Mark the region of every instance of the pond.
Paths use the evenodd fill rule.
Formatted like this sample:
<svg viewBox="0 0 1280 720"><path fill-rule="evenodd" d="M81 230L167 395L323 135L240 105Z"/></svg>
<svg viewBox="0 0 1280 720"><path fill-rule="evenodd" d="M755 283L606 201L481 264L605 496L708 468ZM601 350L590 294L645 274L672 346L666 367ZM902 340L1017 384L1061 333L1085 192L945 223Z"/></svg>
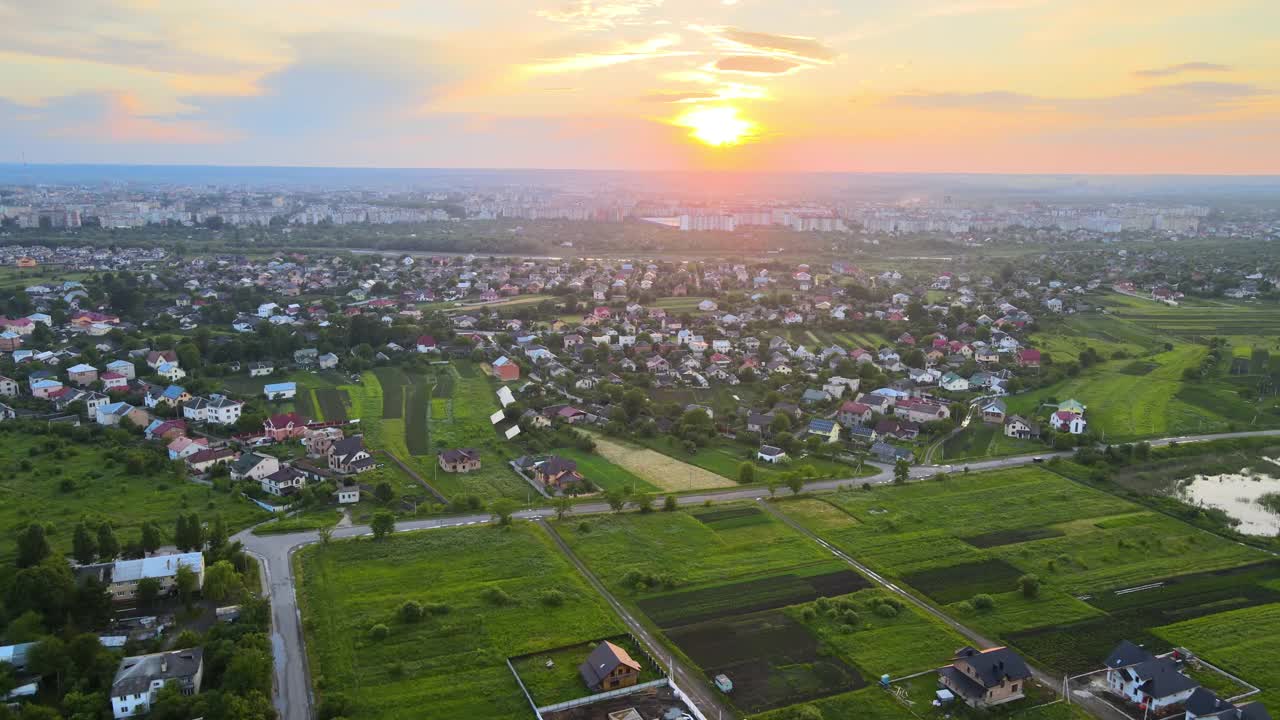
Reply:
<svg viewBox="0 0 1280 720"><path fill-rule="evenodd" d="M1280 507L1280 503L1274 502L1275 498L1280 495L1280 477L1245 470L1239 473L1229 473L1217 475L1198 475L1179 483L1176 493L1178 498L1190 504L1215 508L1223 511L1240 522L1236 529L1245 534L1265 536L1280 536L1280 515L1273 508ZM1263 505L1267 495L1273 501Z"/></svg>

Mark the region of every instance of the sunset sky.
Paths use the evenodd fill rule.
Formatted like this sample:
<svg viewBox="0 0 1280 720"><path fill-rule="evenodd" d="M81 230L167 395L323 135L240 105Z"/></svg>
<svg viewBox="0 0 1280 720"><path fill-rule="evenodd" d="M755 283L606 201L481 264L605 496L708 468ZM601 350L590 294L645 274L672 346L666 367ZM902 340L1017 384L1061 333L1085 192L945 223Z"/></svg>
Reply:
<svg viewBox="0 0 1280 720"><path fill-rule="evenodd" d="M1262 0L440 0L413 2L384 0L0 0L0 162L492 167L810 171L1161 173L1280 173L1280 1Z"/></svg>

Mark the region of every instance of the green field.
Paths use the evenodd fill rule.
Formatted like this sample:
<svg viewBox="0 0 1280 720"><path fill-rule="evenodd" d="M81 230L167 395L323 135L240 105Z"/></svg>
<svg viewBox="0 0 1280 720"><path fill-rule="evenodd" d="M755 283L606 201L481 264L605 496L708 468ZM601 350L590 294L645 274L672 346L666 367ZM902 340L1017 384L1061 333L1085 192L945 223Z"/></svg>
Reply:
<svg viewBox="0 0 1280 720"><path fill-rule="evenodd" d="M56 552L69 552L75 525L83 518L95 523L110 520L122 545L139 540L141 524L154 521L168 536L179 513L197 513L204 521L219 513L233 531L267 518L268 514L238 494L223 492L190 482L170 471L168 459L139 471L129 470L129 456L157 456L158 449L136 447L131 437L119 446L90 427L78 428L70 438L26 433L9 424L0 425L0 440L13 464L0 480L0 492L6 499L0 506L0 533L11 539L18 529L35 520L49 525L51 542ZM12 541L0 543L0 561L8 563L15 551Z"/></svg>
<svg viewBox="0 0 1280 720"><path fill-rule="evenodd" d="M399 535L380 541L354 540L309 547L298 554L299 597L315 689L321 704L329 693L342 693L351 700L350 719L423 718L423 707L434 717L521 719L529 717L530 707L505 663L505 659L618 635L624 628L602 599L588 587L539 527L522 523L510 528L487 527L428 531ZM422 603L429 610L423 620L411 624L398 619L400 606L410 600ZM375 641L370 629L380 623L388 628L387 638Z"/></svg>
<svg viewBox="0 0 1280 720"><path fill-rule="evenodd" d="M1262 689L1263 693L1254 698L1270 708L1275 708L1280 702L1280 648L1275 640L1280 637L1280 602L1211 615L1158 628L1154 633L1170 642L1186 647L1201 657Z"/></svg>
<svg viewBox="0 0 1280 720"><path fill-rule="evenodd" d="M756 461L754 449L727 441L718 440L692 454L687 453L672 437L668 436L641 441L648 447L681 461L735 481L739 478L741 463L749 462L755 465L755 479L756 483L782 482L785 473L798 472L807 479L859 477L872 475L879 471L873 465L865 465L858 473L855 466L810 455L800 455L784 466L775 466Z"/></svg>
<svg viewBox="0 0 1280 720"><path fill-rule="evenodd" d="M1141 361L1121 360L1105 362L1049 387L1008 398L1009 413L1042 418L1050 414L1053 402L1073 398L1087 405L1086 418L1092 431L1104 434L1107 442L1121 442L1143 438L1228 431L1234 424L1241 429L1258 425L1274 425L1276 417L1258 414L1217 378L1192 381L1183 380L1184 369L1198 367L1208 349L1197 345L1176 345L1173 350L1150 356Z"/></svg>
<svg viewBox="0 0 1280 720"><path fill-rule="evenodd" d="M949 480L837 493L823 500L846 514L844 518L816 505L821 500L781 501L780 509L871 567L909 587L980 632L1003 639L1054 670L1077 670L1101 659L1091 657L1128 634L1144 637L1150 627L1167 624L1170 618L1196 616L1264 602L1275 593L1262 584L1272 577L1270 569L1240 576L1236 569L1267 559L1264 553L1201 531L1117 497L1078 484L1044 469L1027 467L982 474L952 475ZM1151 593L1119 596L1146 603L1140 607L1112 602L1112 590L1165 581L1164 588ZM1018 589L1022 575L1036 575L1040 581L1039 595L1028 599ZM976 610L968 600L982 593L995 600L991 610Z"/></svg>
<svg viewBox="0 0 1280 720"><path fill-rule="evenodd" d="M939 622L898 601L889 612L879 608L888 597L860 575L753 503L692 510L593 518L559 525L559 533L616 595L662 629L669 646L710 677L723 671L736 683L730 701L745 713L756 713L800 703L848 695L885 672L896 674L927 670L944 662L964 641Z"/></svg>
<svg viewBox="0 0 1280 720"><path fill-rule="evenodd" d="M561 448L553 451L553 454L575 461L581 474L595 485L605 491L621 488L633 493L657 493L661 490L632 473L597 454L584 452L575 448Z"/></svg>

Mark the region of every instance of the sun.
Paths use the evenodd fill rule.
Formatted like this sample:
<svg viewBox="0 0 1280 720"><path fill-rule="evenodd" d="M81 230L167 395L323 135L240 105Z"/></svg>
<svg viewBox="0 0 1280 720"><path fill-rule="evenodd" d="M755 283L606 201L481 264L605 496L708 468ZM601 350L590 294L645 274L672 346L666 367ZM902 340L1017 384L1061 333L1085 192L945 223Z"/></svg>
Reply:
<svg viewBox="0 0 1280 720"><path fill-rule="evenodd" d="M755 126L752 122L740 117L736 108L726 106L722 107L699 108L689 111L676 120L675 124L692 129L690 136L709 146L720 147L740 144L753 133Z"/></svg>

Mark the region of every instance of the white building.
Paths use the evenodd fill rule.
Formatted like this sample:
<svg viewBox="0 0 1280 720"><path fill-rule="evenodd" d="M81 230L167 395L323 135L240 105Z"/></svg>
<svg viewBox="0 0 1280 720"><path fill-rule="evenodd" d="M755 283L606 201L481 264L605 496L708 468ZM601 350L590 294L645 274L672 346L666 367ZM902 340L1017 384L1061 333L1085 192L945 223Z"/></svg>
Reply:
<svg viewBox="0 0 1280 720"><path fill-rule="evenodd" d="M170 683L176 684L183 695L193 695L199 692L203 673L203 657L202 648L193 648L124 658L117 670L110 692L113 716L118 720L147 714L155 701L160 689Z"/></svg>

